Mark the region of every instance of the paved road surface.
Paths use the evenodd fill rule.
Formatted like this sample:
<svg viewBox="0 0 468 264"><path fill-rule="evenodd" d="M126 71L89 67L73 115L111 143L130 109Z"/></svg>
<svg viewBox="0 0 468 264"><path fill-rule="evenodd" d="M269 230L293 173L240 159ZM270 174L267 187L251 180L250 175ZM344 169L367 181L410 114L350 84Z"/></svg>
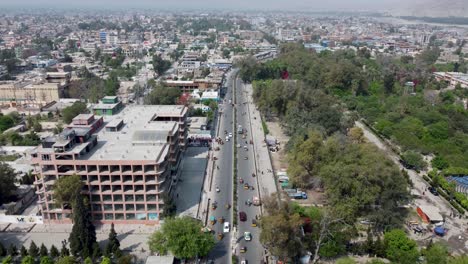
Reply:
<svg viewBox="0 0 468 264"><path fill-rule="evenodd" d="M232 207L229 209L224 208L226 204L232 205L233 175L233 147L232 140L228 142L225 141L224 130L233 133L233 107L228 103L232 98L232 82L229 73L228 78L228 89L225 97L226 103L220 103L219 129L217 126L215 136L223 139L225 145L220 145L216 143L213 144L213 148L220 147L220 151L213 151L212 155L218 159L214 161L212 160L208 161L211 163L213 174L208 171L205 187L207 194L209 208L204 207L203 211L208 211L207 215L208 219L212 216L216 217L216 222L213 228L216 234L221 233L224 237L217 244L207 258L213 260L217 263L231 263L231 244L232 222ZM220 216L224 218L226 222L229 222L231 232L227 233L223 233L223 224L219 220ZM215 201L218 205L216 209L212 211L212 205ZM216 187L220 188L220 192L216 192ZM212 227L209 222L207 226Z"/></svg>
<svg viewBox="0 0 468 264"><path fill-rule="evenodd" d="M244 92L244 87L240 80L237 80L236 99L236 126L240 125L247 132L243 134L236 133L237 142L241 147L237 149L237 160L238 180L243 179L244 183L255 188L246 190L243 185L239 182L237 186L238 198L238 212L245 212L248 220L244 222L238 221L238 231L236 239L237 243L236 253L241 261L244 259L251 263L260 263L263 258L263 248L259 241L260 231L259 227L252 227L251 222L257 215L261 216L260 207L246 204L247 200L253 201L254 196L259 197L259 186L257 180L255 157L253 146L250 142L252 135L248 110L247 98ZM252 241L246 241L244 237L244 232L250 232L252 235ZM247 253L239 253L241 247L247 247ZM251 176L255 172L255 177ZM246 136L245 140L242 135Z"/></svg>

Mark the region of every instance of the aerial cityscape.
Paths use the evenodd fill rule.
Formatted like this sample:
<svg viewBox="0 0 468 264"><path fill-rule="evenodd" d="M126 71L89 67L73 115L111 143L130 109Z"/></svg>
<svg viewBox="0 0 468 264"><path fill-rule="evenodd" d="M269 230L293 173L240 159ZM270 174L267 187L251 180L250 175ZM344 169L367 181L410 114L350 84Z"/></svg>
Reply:
<svg viewBox="0 0 468 264"><path fill-rule="evenodd" d="M114 1L0 0L0 263L5 264L145 263L150 264L195 263L209 264L298 263L378 264L383 263L468 264L468 2L463 0L392 0L268 1L154 0Z"/></svg>

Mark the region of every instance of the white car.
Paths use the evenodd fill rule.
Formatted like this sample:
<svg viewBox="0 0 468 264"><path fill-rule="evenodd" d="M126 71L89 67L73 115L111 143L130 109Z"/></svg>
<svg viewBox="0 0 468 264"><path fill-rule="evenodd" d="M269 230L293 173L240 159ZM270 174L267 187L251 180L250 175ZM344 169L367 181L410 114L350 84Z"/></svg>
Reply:
<svg viewBox="0 0 468 264"><path fill-rule="evenodd" d="M230 139L227 135L226 138L226 142L230 141Z"/></svg>
<svg viewBox="0 0 468 264"><path fill-rule="evenodd" d="M244 237L245 241L251 241L252 237L250 232L244 232Z"/></svg>
<svg viewBox="0 0 468 264"><path fill-rule="evenodd" d="M231 138L233 137L233 134L231 133L230 132L228 136Z"/></svg>
<svg viewBox="0 0 468 264"><path fill-rule="evenodd" d="M230 226L229 222L224 222L223 231L225 233L229 233L230 231Z"/></svg>

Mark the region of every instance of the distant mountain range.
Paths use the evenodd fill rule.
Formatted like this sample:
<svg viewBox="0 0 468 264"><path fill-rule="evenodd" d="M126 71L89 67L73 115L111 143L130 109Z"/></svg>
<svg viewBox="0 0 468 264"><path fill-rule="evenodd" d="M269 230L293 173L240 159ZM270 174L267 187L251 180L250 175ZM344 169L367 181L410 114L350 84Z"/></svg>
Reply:
<svg viewBox="0 0 468 264"><path fill-rule="evenodd" d="M427 17L468 17L468 0L409 0L405 1L402 1L398 4L391 8L390 12L396 16L404 16Z"/></svg>

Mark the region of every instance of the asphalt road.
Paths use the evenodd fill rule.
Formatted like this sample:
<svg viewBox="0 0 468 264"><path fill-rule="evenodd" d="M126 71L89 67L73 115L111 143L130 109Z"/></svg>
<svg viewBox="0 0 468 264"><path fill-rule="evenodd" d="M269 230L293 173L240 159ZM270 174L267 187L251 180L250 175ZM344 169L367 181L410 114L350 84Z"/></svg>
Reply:
<svg viewBox="0 0 468 264"><path fill-rule="evenodd" d="M221 233L224 237L218 241L215 247L209 254L208 259L213 260L217 263L231 263L231 250L232 218L232 206L229 210L225 208L226 204L232 205L233 176L233 141L226 142L224 132L225 131L233 133L233 107L229 104L229 100L232 100L232 80L228 74L227 83L228 87L225 98L226 103L220 103L219 126L214 128L216 137L221 137L225 143L221 145L219 151L214 151L214 156L218 158L215 162L214 171L211 187L211 193L209 203L209 208L208 219L213 215L216 219L215 225L211 226L208 220L208 226L212 228L215 232L215 238L218 239L217 234ZM231 232L227 233L223 233L223 223L219 221L220 216L224 218L226 222L229 222ZM214 211L212 208L213 202L217 202L218 206ZM216 186L221 190L216 193Z"/></svg>
<svg viewBox="0 0 468 264"><path fill-rule="evenodd" d="M254 196L259 197L258 190L257 178L252 176L252 172L256 174L253 146L249 143L252 138L250 123L247 106L247 98L243 91L243 85L240 80L236 80L237 84L236 95L236 127L240 124L246 133L242 134L236 133L237 141L240 146L237 150L238 185L237 184L238 198L238 212L244 211L247 216L247 221L243 222L239 220L238 225L236 256L237 254L240 260L245 260L249 263L261 263L262 259L263 248L259 241L260 230L259 227L252 227L251 224L256 215L260 216L260 207L252 205L248 206L245 202L248 200L253 201ZM244 237L244 232L250 232L252 235L252 241L246 241ZM255 188L248 190L244 189L244 185L239 182L241 177L245 183ZM247 250L244 254L239 252L241 247L246 247ZM247 138L242 138L244 134ZM244 150L246 145L248 150ZM239 219L239 215L235 216Z"/></svg>

